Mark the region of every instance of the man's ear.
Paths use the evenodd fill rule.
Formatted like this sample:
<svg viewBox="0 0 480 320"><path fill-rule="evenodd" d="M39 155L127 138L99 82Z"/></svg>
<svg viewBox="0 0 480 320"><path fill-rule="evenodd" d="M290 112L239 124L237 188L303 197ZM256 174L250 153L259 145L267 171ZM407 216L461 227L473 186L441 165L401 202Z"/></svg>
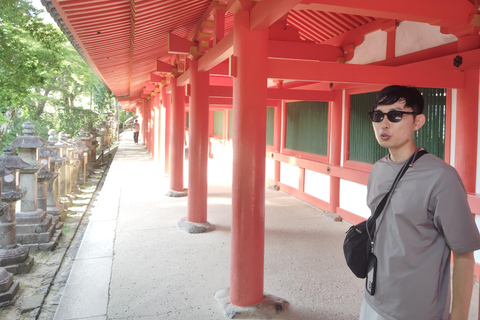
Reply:
<svg viewBox="0 0 480 320"><path fill-rule="evenodd" d="M420 115L416 115L414 119L414 128L416 132L418 130L425 124L426 120L425 115L423 114L418 114Z"/></svg>

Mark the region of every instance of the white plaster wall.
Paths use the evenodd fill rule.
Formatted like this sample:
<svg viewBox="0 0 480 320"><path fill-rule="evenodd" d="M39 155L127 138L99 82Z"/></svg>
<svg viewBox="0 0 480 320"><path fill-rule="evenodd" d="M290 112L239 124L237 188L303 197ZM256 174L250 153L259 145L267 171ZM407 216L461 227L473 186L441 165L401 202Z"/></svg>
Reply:
<svg viewBox="0 0 480 320"><path fill-rule="evenodd" d="M457 36L446 34L441 34L439 26L435 26L425 23L406 21L400 23L396 30L395 56L399 56L419 51L441 45L452 42L457 41Z"/></svg>
<svg viewBox="0 0 480 320"><path fill-rule="evenodd" d="M275 177L275 160L274 160L270 158L266 158L266 166L265 168L266 178L274 179Z"/></svg>
<svg viewBox="0 0 480 320"><path fill-rule="evenodd" d="M457 89L453 89L452 92L452 101L451 106L452 104L451 117L451 139L450 162L451 166L455 167L455 156L456 134L456 127L457 95Z"/></svg>
<svg viewBox="0 0 480 320"><path fill-rule="evenodd" d="M386 46L387 34L383 31L379 30L366 35L363 43L355 48L354 58L346 63L355 64L366 64L384 60L386 59Z"/></svg>
<svg viewBox="0 0 480 320"><path fill-rule="evenodd" d="M348 211L362 217L367 218L371 215L370 209L368 207L366 203L367 190L367 186L365 185L341 179L340 182L340 208Z"/></svg>
<svg viewBox="0 0 480 320"><path fill-rule="evenodd" d="M305 179L304 192L326 202L330 202L330 176L313 171L309 170L305 170Z"/></svg>
<svg viewBox="0 0 480 320"><path fill-rule="evenodd" d="M296 189L300 188L299 187L299 173L300 169L298 167L287 164L288 163L281 162L280 167L280 182L289 186L293 187Z"/></svg>
<svg viewBox="0 0 480 320"><path fill-rule="evenodd" d="M474 250L474 254L475 260L477 263L480 262L480 250L476 250L475 252ZM475 221L478 229L480 230L480 217L479 215L475 215ZM477 280L478 282L478 279Z"/></svg>

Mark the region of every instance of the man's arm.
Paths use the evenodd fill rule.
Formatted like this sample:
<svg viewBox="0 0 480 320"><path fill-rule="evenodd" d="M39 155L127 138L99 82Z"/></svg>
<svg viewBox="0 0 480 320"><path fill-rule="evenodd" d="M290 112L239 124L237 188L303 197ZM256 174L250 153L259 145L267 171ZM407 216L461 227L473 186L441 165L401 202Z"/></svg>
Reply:
<svg viewBox="0 0 480 320"><path fill-rule="evenodd" d="M453 253L454 262L453 273L453 292L451 316L451 320L467 320L468 318L471 298L473 287L474 264L475 262L473 252L461 254Z"/></svg>

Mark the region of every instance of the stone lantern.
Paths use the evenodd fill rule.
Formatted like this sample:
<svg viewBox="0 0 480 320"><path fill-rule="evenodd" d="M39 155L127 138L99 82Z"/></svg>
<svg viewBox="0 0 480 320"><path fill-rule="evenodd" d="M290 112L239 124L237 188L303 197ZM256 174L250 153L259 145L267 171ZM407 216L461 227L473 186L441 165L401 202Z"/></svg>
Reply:
<svg viewBox="0 0 480 320"><path fill-rule="evenodd" d="M58 180L58 173L57 171L58 163L54 161L57 159L57 153L50 147L44 147L40 149L40 162L44 165L38 174L38 187L37 206L41 209L52 215L57 220L64 221L66 217L66 213L62 217L63 210L63 206L60 206L56 201L54 192L57 193L58 191L55 185L56 180Z"/></svg>
<svg viewBox="0 0 480 320"><path fill-rule="evenodd" d="M16 237L18 243L28 246L34 250L52 250L56 245L61 234L59 229L57 233L55 221L51 215L47 215L45 211L37 207L37 177L38 171L44 166L39 161L39 149L45 145L45 141L40 136L34 136L35 130L35 125L31 122L27 122L23 124L23 136L18 137L11 143L11 147L18 148L18 154L29 166L20 170L21 176L20 185L22 189L26 189L27 193L21 201L21 211L16 213L17 225L17 233Z"/></svg>
<svg viewBox="0 0 480 320"><path fill-rule="evenodd" d="M68 161L66 158L66 144L59 140L56 134L56 130L50 128L49 133L49 144L56 153L57 155L53 161L57 164L57 168L59 173L58 178L55 183L53 190L57 205L63 209L64 206L68 206L70 202L67 201L61 204L61 198L66 196L65 190L67 170L66 165Z"/></svg>
<svg viewBox="0 0 480 320"><path fill-rule="evenodd" d="M102 151L107 148L106 140L108 135L107 129L107 125L103 122L102 122L96 126L98 130L98 136L100 136L100 148Z"/></svg>
<svg viewBox="0 0 480 320"><path fill-rule="evenodd" d="M16 217L16 203L25 196L27 190L20 188L20 170L30 167L27 163L23 161L20 157L15 155L13 147L7 147L3 149L4 154L0 158L0 175L3 175L1 168L5 168L10 172L2 177L1 190L1 197L3 202L0 202L0 207L5 201L6 205L6 212L0 216L0 266L5 268L9 273L17 274L28 273L33 265L33 258L29 257L29 248L25 246L21 246L17 245L16 236L16 230L17 226Z"/></svg>

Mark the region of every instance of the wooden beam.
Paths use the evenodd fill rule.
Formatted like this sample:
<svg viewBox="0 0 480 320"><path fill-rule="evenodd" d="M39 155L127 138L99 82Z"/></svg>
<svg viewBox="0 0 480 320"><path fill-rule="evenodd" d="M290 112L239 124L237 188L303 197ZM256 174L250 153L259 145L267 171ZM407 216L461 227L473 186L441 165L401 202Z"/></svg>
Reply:
<svg viewBox="0 0 480 320"><path fill-rule="evenodd" d="M262 0L253 7L250 11L250 30L254 31L259 30L263 30L267 28L279 19L285 15L294 7L302 1L300 0Z"/></svg>
<svg viewBox="0 0 480 320"><path fill-rule="evenodd" d="M150 74L150 81L153 83L160 83L166 79L166 78L156 74L152 72Z"/></svg>
<svg viewBox="0 0 480 320"><path fill-rule="evenodd" d="M273 100L294 100L317 101L334 101L334 91L307 90L289 89L285 89L267 88L267 98ZM229 86L209 86L209 93L210 97L227 98L233 98L233 88Z"/></svg>
<svg viewBox="0 0 480 320"><path fill-rule="evenodd" d="M229 58L233 53L233 32L229 32L217 45L212 48L205 54L199 59L198 67L198 71L207 71Z"/></svg>
<svg viewBox="0 0 480 320"><path fill-rule="evenodd" d="M268 99L283 100L319 101L333 101L335 97L335 93L332 91L307 90L286 89L267 88L267 95Z"/></svg>
<svg viewBox="0 0 480 320"><path fill-rule="evenodd" d="M422 22L443 26L452 26L467 25L474 14L478 14L477 9L469 0L459 0L455 1L447 0L411 0L395 1L373 0L364 0L360 1L354 0L305 0L294 8L296 10L305 10L303 9L367 16L378 18L392 19L401 21L404 20Z"/></svg>
<svg viewBox="0 0 480 320"><path fill-rule="evenodd" d="M164 62L160 60L157 60L157 68L156 70L157 72L172 73L173 67L173 66Z"/></svg>
<svg viewBox="0 0 480 320"><path fill-rule="evenodd" d="M460 71L447 71L434 68L423 68L407 66L397 67L393 67L370 65L359 65L324 62L318 62L291 60L269 59L268 64L268 78L287 80L322 81L329 82L352 83L375 84L393 84L429 87L456 88L462 88L464 85L464 74Z"/></svg>
<svg viewBox="0 0 480 320"><path fill-rule="evenodd" d="M336 47L329 45L311 43L301 42L275 41L271 40L268 43L268 53L269 57L288 59L310 60L325 61L337 62L339 57L343 57L343 51Z"/></svg>
<svg viewBox="0 0 480 320"><path fill-rule="evenodd" d="M192 46L196 46L195 42L190 41L172 33L169 33L167 38L168 42L168 53L173 54L189 54L190 52L190 47Z"/></svg>

